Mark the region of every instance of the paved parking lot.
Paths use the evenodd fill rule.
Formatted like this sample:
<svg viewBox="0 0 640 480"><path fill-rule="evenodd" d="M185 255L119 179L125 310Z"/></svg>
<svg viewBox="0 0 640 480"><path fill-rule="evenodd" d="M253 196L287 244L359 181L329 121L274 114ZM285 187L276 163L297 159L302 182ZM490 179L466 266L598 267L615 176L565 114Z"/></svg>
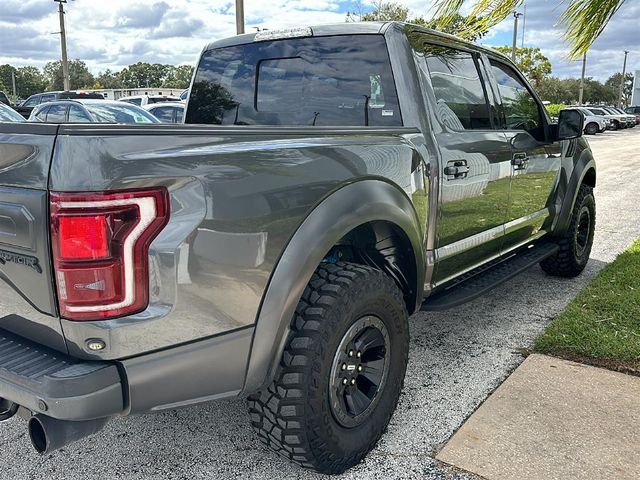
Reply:
<svg viewBox="0 0 640 480"><path fill-rule="evenodd" d="M439 313L418 313L411 318L411 353L406 382L399 406L386 435L363 463L346 473L342 478L357 479L420 478L435 479L468 477L441 469L433 459L433 453L522 360L519 349L529 346L546 325L601 268L640 235L640 176L636 173L640 162L640 131L639 127L632 130L608 133L589 138L598 161L599 175L596 192L598 207L597 228L592 258L584 274L576 280L562 280L546 276L536 267L478 300L450 311ZM102 433L47 456L39 456L31 450L24 420L14 418L0 426L0 445L3 463L0 478L95 479L140 479L257 478L272 479L321 478L284 461L261 446L249 428L244 401L227 401L149 416L116 419Z"/></svg>

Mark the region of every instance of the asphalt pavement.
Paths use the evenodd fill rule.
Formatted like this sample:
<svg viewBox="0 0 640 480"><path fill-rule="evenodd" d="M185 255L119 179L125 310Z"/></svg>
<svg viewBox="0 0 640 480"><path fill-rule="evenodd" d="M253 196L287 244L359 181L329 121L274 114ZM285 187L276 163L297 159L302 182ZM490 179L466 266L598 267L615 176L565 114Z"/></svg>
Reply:
<svg viewBox="0 0 640 480"><path fill-rule="evenodd" d="M411 344L408 371L399 407L381 441L362 463L338 478L363 480L413 478L430 479L473 478L469 475L448 471L433 459L434 453L503 380L524 360L520 349L528 347L549 322L603 266L640 236L640 175L636 175L640 166L640 126L632 130L605 133L589 139L598 163L597 226L592 258L583 274L578 279L566 280L548 277L537 266L472 303L442 313L418 313L411 318ZM263 447L251 431L244 401L226 401L152 415L115 419L101 433L46 456L40 456L31 449L24 420L15 418L0 425L1 479L224 479L231 478L292 479L323 478L283 460Z"/></svg>

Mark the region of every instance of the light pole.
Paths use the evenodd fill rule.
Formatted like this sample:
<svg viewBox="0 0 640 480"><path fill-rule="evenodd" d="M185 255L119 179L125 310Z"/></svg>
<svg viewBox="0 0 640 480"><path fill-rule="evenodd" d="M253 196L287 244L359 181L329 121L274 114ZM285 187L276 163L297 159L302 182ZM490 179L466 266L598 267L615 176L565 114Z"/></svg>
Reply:
<svg viewBox="0 0 640 480"><path fill-rule="evenodd" d="M512 53L511 58L514 63L516 62L517 36L518 28L518 20L522 15L522 13L520 13L514 12L514 25L513 38Z"/></svg>
<svg viewBox="0 0 640 480"><path fill-rule="evenodd" d="M622 73L622 77L620 82L619 93L618 106L623 109L623 99L624 87L626 70L627 58L629 51L624 51L625 57L624 55L624 60Z"/></svg>
<svg viewBox="0 0 640 480"><path fill-rule="evenodd" d="M59 14L60 28L61 42L62 60L63 82L63 89L66 91L70 90L70 81L68 61L67 55L66 36L65 26L64 15L65 14L63 4L67 3L67 0L53 0L59 4Z"/></svg>
<svg viewBox="0 0 640 480"><path fill-rule="evenodd" d="M586 69L586 60L587 56L585 51L583 56L582 67L582 71L580 84L579 97L578 103L580 107L581 106L583 105L584 89L584 84Z"/></svg>
<svg viewBox="0 0 640 480"><path fill-rule="evenodd" d="M244 0L236 0L236 20L237 34L239 35L245 33L244 16Z"/></svg>

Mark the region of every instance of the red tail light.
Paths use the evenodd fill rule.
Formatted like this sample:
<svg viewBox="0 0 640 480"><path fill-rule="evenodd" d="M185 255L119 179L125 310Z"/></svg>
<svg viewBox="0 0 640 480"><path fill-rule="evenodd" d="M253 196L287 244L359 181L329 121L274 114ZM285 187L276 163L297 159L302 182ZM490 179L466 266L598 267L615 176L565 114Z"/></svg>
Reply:
<svg viewBox="0 0 640 480"><path fill-rule="evenodd" d="M60 310L62 317L73 320L102 320L136 313L146 308L149 299L148 256L149 245L167 223L169 216L169 197L166 188L99 193L51 193L50 204L52 247Z"/></svg>

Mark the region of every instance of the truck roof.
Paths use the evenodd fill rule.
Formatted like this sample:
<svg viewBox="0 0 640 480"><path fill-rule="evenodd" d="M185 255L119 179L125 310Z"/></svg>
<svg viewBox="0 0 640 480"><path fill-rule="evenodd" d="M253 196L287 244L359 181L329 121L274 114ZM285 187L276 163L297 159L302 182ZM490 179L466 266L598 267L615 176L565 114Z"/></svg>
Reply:
<svg viewBox="0 0 640 480"><path fill-rule="evenodd" d="M453 40L458 44L475 50L493 54L511 62L509 57L490 47L480 45L460 38L450 34L406 22L394 21L374 21L370 22L346 22L333 24L315 25L301 27L311 30L313 36L355 35L358 34L381 34L386 32L390 28L396 28L402 30L409 27L417 31L421 31L444 39ZM256 36L270 32L268 29L263 31L244 34L226 38L211 42L204 48L204 51L225 47L246 44L261 41L259 37L256 41ZM295 30L293 29L275 29L271 32L275 33L282 31ZM290 38L295 38L298 36L287 37L283 35L281 39Z"/></svg>

